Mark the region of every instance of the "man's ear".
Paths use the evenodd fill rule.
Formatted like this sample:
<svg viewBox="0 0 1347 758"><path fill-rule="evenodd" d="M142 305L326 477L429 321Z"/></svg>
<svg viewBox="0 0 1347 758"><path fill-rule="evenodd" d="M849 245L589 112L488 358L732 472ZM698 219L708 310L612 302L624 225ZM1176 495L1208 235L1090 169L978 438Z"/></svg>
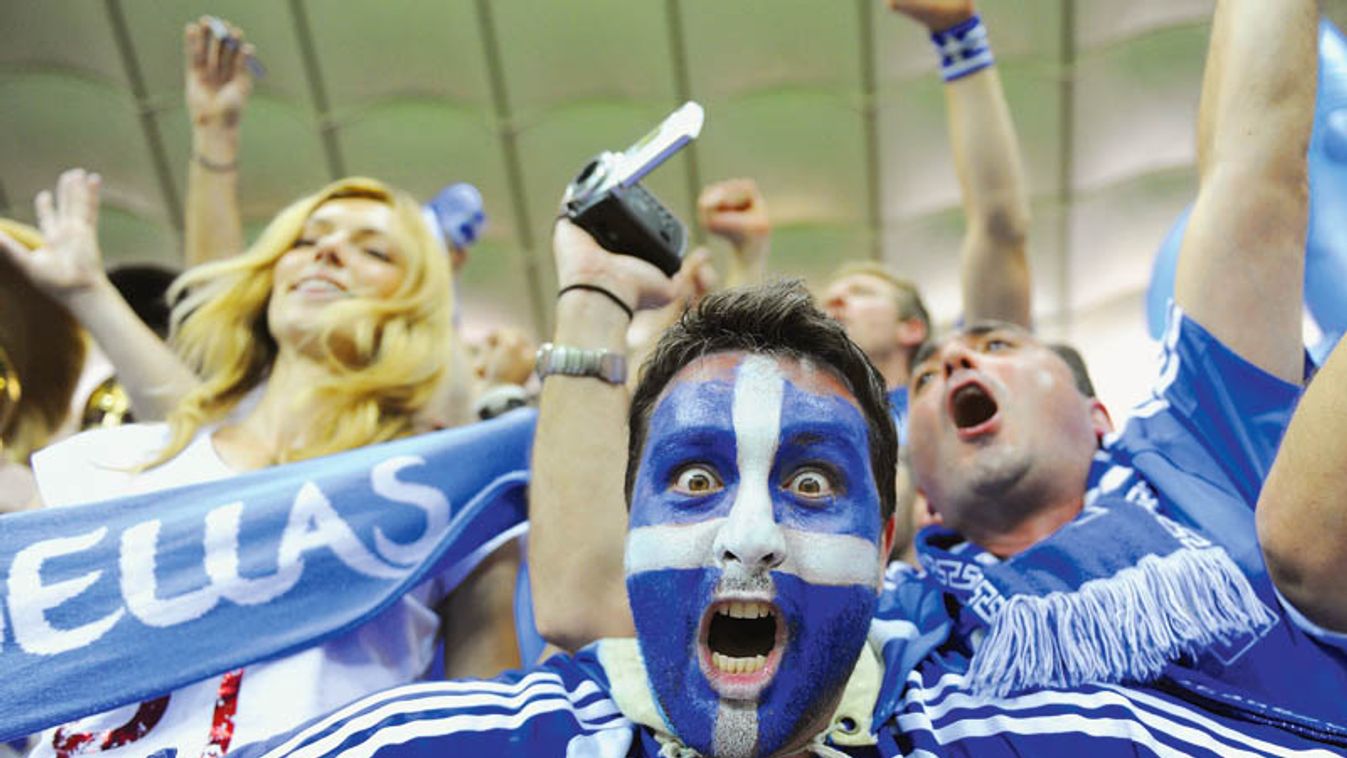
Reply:
<svg viewBox="0 0 1347 758"><path fill-rule="evenodd" d="M1110 415L1106 407L1098 399L1092 398L1090 411L1092 427L1097 441L1102 442L1103 437L1116 431Z"/></svg>
<svg viewBox="0 0 1347 758"><path fill-rule="evenodd" d="M892 550L897 529L897 518L898 514L895 513L885 520L882 530L880 547L884 562L887 563L887 557Z"/></svg>
<svg viewBox="0 0 1347 758"><path fill-rule="evenodd" d="M914 349L922 344L927 340L928 332L926 324L917 318L908 318L898 322L896 331L898 343L907 349Z"/></svg>
<svg viewBox="0 0 1347 758"><path fill-rule="evenodd" d="M878 555L880 580L876 592L882 591L883 585L882 578L888 565L897 531L897 520L898 516L896 512L886 519L882 528L880 539L880 550Z"/></svg>

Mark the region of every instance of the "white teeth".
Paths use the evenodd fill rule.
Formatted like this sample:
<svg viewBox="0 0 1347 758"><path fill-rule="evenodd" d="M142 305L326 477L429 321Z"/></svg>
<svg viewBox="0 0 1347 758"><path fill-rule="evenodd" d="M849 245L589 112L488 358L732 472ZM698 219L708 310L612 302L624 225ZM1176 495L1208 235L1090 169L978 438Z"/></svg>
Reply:
<svg viewBox="0 0 1347 758"><path fill-rule="evenodd" d="M771 616L771 607L764 603L752 601L735 601L721 608L719 612L732 618L753 619Z"/></svg>
<svg viewBox="0 0 1347 758"><path fill-rule="evenodd" d="M734 657L712 652L712 664L720 671L731 674L737 674L754 673L766 667L766 655L761 655L746 657Z"/></svg>
<svg viewBox="0 0 1347 758"><path fill-rule="evenodd" d="M340 287L329 281L318 279L304 279L295 288L301 291L315 293L338 292L342 291Z"/></svg>

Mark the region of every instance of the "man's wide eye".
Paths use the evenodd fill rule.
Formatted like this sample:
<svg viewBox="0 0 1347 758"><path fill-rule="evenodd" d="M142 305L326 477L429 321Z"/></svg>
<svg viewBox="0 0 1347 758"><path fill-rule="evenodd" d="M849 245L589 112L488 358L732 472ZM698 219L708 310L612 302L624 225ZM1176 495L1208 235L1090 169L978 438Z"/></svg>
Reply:
<svg viewBox="0 0 1347 758"><path fill-rule="evenodd" d="M797 496L812 499L820 499L829 497L834 494L832 482L824 472L814 469L806 469L795 473L787 483L786 488Z"/></svg>
<svg viewBox="0 0 1347 758"><path fill-rule="evenodd" d="M673 486L675 490L681 493L691 495L702 495L711 493L721 489L722 485L714 471L704 465L691 465L680 470L674 477Z"/></svg>
<svg viewBox="0 0 1347 758"><path fill-rule="evenodd" d="M987 352L997 352L1012 348L1013 344L1005 339L995 338L991 338L985 342L984 349Z"/></svg>

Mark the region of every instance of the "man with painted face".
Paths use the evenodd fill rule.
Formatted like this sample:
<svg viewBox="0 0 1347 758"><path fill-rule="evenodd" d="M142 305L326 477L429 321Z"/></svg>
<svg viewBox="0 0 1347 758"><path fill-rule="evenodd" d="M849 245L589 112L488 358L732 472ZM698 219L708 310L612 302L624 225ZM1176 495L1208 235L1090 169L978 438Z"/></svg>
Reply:
<svg viewBox="0 0 1347 758"><path fill-rule="evenodd" d="M823 739L869 629L889 541L894 497L891 477L876 475L895 466L896 440L884 417L883 385L860 351L810 305L804 288L781 285L763 290L732 293L711 300L667 335L648 363L632 403L631 452L626 481L632 510L626 548L626 579L644 670L663 722L683 744L707 755L774 755Z"/></svg>

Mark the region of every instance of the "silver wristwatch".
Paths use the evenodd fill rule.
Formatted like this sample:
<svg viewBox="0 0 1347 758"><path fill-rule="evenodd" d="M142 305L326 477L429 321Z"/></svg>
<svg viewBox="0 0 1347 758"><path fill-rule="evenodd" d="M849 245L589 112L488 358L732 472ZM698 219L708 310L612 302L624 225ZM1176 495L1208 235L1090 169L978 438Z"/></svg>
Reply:
<svg viewBox="0 0 1347 758"><path fill-rule="evenodd" d="M620 385L625 383L627 376L627 356L600 349L586 349L544 342L536 353L535 373L541 379L554 374L582 377L594 377L611 384Z"/></svg>

